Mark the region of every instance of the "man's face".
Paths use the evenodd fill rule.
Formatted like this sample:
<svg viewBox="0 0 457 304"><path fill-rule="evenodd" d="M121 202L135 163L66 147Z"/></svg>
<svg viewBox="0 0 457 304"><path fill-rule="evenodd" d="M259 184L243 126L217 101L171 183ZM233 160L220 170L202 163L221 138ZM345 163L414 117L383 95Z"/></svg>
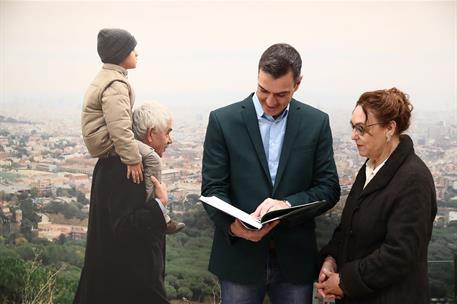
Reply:
<svg viewBox="0 0 457 304"><path fill-rule="evenodd" d="M295 82L292 71L290 71L286 74L276 79L271 75L259 69L258 78L258 85L256 93L265 114L269 115L275 118L279 116L287 106L291 100L295 91L298 89L301 79L301 75L297 83Z"/></svg>
<svg viewBox="0 0 457 304"><path fill-rule="evenodd" d="M145 142L150 146L151 146L160 157L162 157L168 145L172 143L171 133L172 129L172 121L170 120L167 125L167 128L163 131L159 131L151 130L148 137L149 141L150 142Z"/></svg>

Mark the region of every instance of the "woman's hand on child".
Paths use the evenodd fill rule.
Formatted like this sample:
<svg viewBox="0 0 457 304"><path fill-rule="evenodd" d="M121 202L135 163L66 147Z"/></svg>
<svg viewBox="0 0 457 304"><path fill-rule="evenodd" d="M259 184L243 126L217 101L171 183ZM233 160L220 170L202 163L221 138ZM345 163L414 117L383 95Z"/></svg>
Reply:
<svg viewBox="0 0 457 304"><path fill-rule="evenodd" d="M142 163L139 163L135 165L127 165L127 177L128 179L131 177L133 182L138 184L143 181L143 167Z"/></svg>

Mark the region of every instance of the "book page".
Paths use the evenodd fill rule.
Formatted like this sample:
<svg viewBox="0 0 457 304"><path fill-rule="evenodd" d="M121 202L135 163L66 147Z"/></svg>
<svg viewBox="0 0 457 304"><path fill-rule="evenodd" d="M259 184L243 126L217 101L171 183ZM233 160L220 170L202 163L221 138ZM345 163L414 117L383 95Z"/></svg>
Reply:
<svg viewBox="0 0 457 304"><path fill-rule="evenodd" d="M262 228L262 224L258 221L255 220L252 216L247 213L224 201L214 196L209 197L201 196L199 200L232 216L258 229Z"/></svg>
<svg viewBox="0 0 457 304"><path fill-rule="evenodd" d="M326 204L325 199L320 201L316 201L300 205L294 206L287 208L274 210L266 213L261 217L260 223L265 224L269 222L287 217L297 213L306 214L307 212L312 214L315 210L321 206Z"/></svg>

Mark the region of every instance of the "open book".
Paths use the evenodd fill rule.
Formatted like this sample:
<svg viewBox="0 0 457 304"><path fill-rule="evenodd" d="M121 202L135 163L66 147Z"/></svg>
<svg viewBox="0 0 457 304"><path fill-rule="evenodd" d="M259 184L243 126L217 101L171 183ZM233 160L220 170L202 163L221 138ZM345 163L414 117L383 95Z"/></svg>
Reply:
<svg viewBox="0 0 457 304"><path fill-rule="evenodd" d="M226 202L214 196L209 197L201 196L199 200L213 207L238 219L249 229L261 229L264 224L277 220L288 219L292 219L303 221L314 217L322 207L326 204L326 200L312 202L310 203L294 206L288 208L270 211L266 213L260 218L256 219L249 214Z"/></svg>

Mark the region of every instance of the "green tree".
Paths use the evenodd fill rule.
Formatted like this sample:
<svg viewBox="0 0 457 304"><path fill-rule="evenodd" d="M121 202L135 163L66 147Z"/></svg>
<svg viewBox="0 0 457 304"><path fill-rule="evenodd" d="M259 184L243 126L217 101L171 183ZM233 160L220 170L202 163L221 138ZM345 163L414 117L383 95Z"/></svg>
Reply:
<svg viewBox="0 0 457 304"><path fill-rule="evenodd" d="M192 291L187 287L180 287L177 291L178 298L181 298L192 299L193 295Z"/></svg>
<svg viewBox="0 0 457 304"><path fill-rule="evenodd" d="M88 200L83 192L79 191L77 191L76 194L77 201L82 204L85 205L89 204L89 200Z"/></svg>
<svg viewBox="0 0 457 304"><path fill-rule="evenodd" d="M38 197L39 193L39 191L37 187L32 187L30 191L30 194L32 198L34 198Z"/></svg>
<svg viewBox="0 0 457 304"><path fill-rule="evenodd" d="M27 235L27 236L31 234L33 227L33 222L28 218L23 218L21 225L20 231L25 235Z"/></svg>
<svg viewBox="0 0 457 304"><path fill-rule="evenodd" d="M56 192L56 196L61 197L70 197L69 192L67 189L61 188L57 188Z"/></svg>
<svg viewBox="0 0 457 304"><path fill-rule="evenodd" d="M37 253L33 245L31 244L24 244L24 245L16 247L16 251L20 256L23 260L27 261L35 259L37 255Z"/></svg>
<svg viewBox="0 0 457 304"><path fill-rule="evenodd" d="M27 304L53 304L56 291L56 275L61 270L55 270L51 268L42 267L41 263L35 260L34 261L26 262L26 269L24 277L24 287L21 292L22 303Z"/></svg>
<svg viewBox="0 0 457 304"><path fill-rule="evenodd" d="M177 292L175 287L169 284L165 283L165 290L167 295L169 299L176 299L177 297Z"/></svg>
<svg viewBox="0 0 457 304"><path fill-rule="evenodd" d="M76 291L80 276L81 269L77 267L67 266L64 271L62 271L57 274L56 283L57 283L55 303L64 304L69 304L73 303L74 296Z"/></svg>
<svg viewBox="0 0 457 304"><path fill-rule="evenodd" d="M68 219L75 218L83 219L87 217L88 216L84 213L75 205L77 203L62 203L58 201L53 201L47 205L42 209L46 212L51 213L56 213L54 214L60 213L64 215L64 217Z"/></svg>
<svg viewBox="0 0 457 304"><path fill-rule="evenodd" d="M0 254L0 298L1 302L5 302L9 301L13 302L15 301L19 302L21 297L20 296L20 290L23 290L25 286L23 279L25 275L25 265L23 261L16 257L8 255L6 256Z"/></svg>
<svg viewBox="0 0 457 304"><path fill-rule="evenodd" d="M39 221L39 217L36 213L36 208L31 198L28 197L24 199L20 199L20 201L19 206L22 212L23 219L28 219L32 224L32 225L36 226L38 221Z"/></svg>
<svg viewBox="0 0 457 304"><path fill-rule="evenodd" d="M199 198L200 196L196 194L188 194L186 197L186 203L188 203L194 205L199 201Z"/></svg>
<svg viewBox="0 0 457 304"><path fill-rule="evenodd" d="M67 239L65 235L64 234L60 234L57 240L56 239L56 244L63 245L66 243Z"/></svg>

